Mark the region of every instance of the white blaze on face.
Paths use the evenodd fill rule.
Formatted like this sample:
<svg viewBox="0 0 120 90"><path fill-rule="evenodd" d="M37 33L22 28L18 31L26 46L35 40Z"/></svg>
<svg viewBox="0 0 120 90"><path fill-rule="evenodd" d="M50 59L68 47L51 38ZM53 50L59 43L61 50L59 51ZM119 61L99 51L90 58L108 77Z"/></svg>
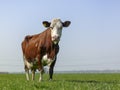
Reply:
<svg viewBox="0 0 120 90"><path fill-rule="evenodd" d="M59 19L53 19L51 23L50 27L52 27L51 32L51 36L52 40L55 44L59 42L60 40L60 38L62 34L62 30L63 26L62 25L62 21Z"/></svg>

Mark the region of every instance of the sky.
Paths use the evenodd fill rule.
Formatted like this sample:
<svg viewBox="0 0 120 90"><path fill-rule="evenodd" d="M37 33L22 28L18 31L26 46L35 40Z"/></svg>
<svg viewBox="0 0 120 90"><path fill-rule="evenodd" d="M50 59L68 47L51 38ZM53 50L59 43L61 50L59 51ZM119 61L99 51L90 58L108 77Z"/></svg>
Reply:
<svg viewBox="0 0 120 90"><path fill-rule="evenodd" d="M21 43L26 35L31 35L39 33L45 30L44 26L42 25L42 21L50 21L54 18L60 18L63 22L67 20L71 21L71 25L68 27L63 29L61 40L59 44L60 46L60 52L59 52L57 61L55 66L55 70L58 71L67 71L90 70L120 70L120 0L33 0L0 0L0 72L4 71L9 72L20 72L24 71L24 66L21 47Z"/></svg>

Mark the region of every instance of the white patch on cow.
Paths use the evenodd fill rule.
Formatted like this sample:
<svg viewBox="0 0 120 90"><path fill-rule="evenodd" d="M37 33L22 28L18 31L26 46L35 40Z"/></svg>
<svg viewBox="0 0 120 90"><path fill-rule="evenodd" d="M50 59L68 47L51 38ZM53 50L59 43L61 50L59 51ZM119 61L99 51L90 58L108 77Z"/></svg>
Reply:
<svg viewBox="0 0 120 90"><path fill-rule="evenodd" d="M51 32L51 36L52 40L55 44L59 42L60 40L60 38L62 34L62 30L63 26L62 25L62 21L59 19L53 19L51 23L50 27L52 27Z"/></svg>
<svg viewBox="0 0 120 90"><path fill-rule="evenodd" d="M48 58L47 54L43 56L42 61L43 66L47 66L45 65L50 66L51 65L54 60L53 60L49 58Z"/></svg>
<svg viewBox="0 0 120 90"><path fill-rule="evenodd" d="M29 67L29 69L33 67L33 63L29 63L26 59L24 62L27 67L28 69Z"/></svg>
<svg viewBox="0 0 120 90"><path fill-rule="evenodd" d="M33 61L34 62L28 62L26 58L25 57L24 55L24 63L27 67L29 69L34 68L32 67L37 68L37 64L38 60L36 57Z"/></svg>
<svg viewBox="0 0 120 90"><path fill-rule="evenodd" d="M30 63L29 63L25 57L26 56L23 56L24 60L24 63L27 67L29 70L33 65Z"/></svg>

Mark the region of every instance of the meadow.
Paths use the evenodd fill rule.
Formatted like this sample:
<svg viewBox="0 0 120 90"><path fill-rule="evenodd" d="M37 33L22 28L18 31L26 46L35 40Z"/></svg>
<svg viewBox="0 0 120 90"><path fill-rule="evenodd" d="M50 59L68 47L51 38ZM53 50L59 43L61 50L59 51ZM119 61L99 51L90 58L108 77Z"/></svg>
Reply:
<svg viewBox="0 0 120 90"><path fill-rule="evenodd" d="M48 81L48 74L44 74L44 80L42 82L38 82L38 78L39 76L37 73L35 81L26 81L25 74L0 74L0 90L120 90L120 74L115 73L113 74L96 74L92 73L94 74L54 74L54 79L52 81Z"/></svg>

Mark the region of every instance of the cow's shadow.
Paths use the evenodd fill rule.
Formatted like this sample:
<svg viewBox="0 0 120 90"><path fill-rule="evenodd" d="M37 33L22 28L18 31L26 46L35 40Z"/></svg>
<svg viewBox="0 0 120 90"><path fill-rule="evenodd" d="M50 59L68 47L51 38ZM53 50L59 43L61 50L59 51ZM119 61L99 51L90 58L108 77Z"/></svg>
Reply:
<svg viewBox="0 0 120 90"><path fill-rule="evenodd" d="M92 80L66 80L67 82L71 82L84 83L98 83L98 81Z"/></svg>
<svg viewBox="0 0 120 90"><path fill-rule="evenodd" d="M68 82L81 83L93 83L97 84L104 83L110 84L117 83L116 81L103 81L91 80L65 80L63 81ZM53 82L62 81L60 80L53 80Z"/></svg>

